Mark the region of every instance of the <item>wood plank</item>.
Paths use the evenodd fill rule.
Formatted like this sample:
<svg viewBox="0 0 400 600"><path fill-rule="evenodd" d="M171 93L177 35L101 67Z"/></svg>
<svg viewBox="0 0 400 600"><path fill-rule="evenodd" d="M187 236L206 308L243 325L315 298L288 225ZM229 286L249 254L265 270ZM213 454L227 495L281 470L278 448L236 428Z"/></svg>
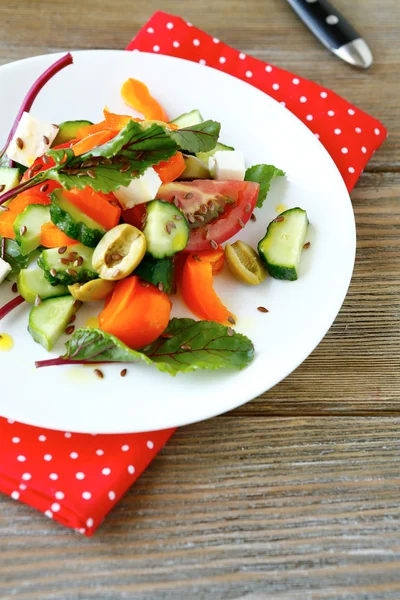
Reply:
<svg viewBox="0 0 400 600"><path fill-rule="evenodd" d="M353 0L350 5L346 0L337 0L336 5L355 25L371 46L375 59L374 65L369 71L357 70L347 66L328 52L304 27L286 3L261 0L240 1L230 0L228 9L226 0L207 0L203 2L171 0L162 4L164 11L180 15L224 41L245 52L333 88L337 92L383 121L390 131L390 137L370 162L366 170L400 168L400 125L398 117L398 84L400 73L397 24L400 18L400 5L397 0L386 0L384 11L378 1ZM69 3L59 3L55 12L53 0L39 0L32 3L25 1L19 2L17 11L13 4L2 3L2 35L0 41L0 64L28 56L68 49L123 48L156 9L160 8L160 1L135 2L134 8L130 0L116 0L111 10L108 1L84 0L84 15L78 14Z"/></svg>
<svg viewBox="0 0 400 600"><path fill-rule="evenodd" d="M399 457L399 418L276 418L270 419L226 417L180 429L149 469L113 511L94 538L88 539L69 531L5 497L0 498L0 596L5 600L62 600L89 599L170 600L178 598L214 599L241 598L360 600L399 600L400 591Z"/></svg>

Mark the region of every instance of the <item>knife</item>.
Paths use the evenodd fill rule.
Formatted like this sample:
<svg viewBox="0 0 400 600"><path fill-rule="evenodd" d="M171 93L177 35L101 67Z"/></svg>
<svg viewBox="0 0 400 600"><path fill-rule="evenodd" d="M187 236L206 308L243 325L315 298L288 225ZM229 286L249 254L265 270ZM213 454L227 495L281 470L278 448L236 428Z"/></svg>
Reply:
<svg viewBox="0 0 400 600"><path fill-rule="evenodd" d="M366 43L340 12L336 9L326 0L287 0L289 4L305 24L324 45L333 53L346 62L354 66L366 69L371 66L373 59L371 51Z"/></svg>

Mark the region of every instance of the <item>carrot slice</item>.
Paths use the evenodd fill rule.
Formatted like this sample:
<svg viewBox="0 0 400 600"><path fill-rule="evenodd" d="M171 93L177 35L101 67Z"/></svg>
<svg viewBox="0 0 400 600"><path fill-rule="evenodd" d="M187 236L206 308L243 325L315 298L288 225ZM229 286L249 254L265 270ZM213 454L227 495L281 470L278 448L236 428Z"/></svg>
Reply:
<svg viewBox="0 0 400 600"><path fill-rule="evenodd" d="M175 180L182 174L186 167L185 162L183 156L181 152L178 152L167 161L163 161L153 167L161 179L163 183L167 183L171 182Z"/></svg>
<svg viewBox="0 0 400 600"><path fill-rule="evenodd" d="M47 248L55 248L59 247L72 245L78 243L77 241L72 239L64 234L56 225L51 222L47 222L41 226L40 245L41 245Z"/></svg>
<svg viewBox="0 0 400 600"><path fill-rule="evenodd" d="M76 206L80 210L108 230L116 226L119 222L121 214L121 209L110 202L105 195L95 192L91 187L86 187L82 190L74 188L68 191L64 190L64 194L70 202Z"/></svg>
<svg viewBox="0 0 400 600"><path fill-rule="evenodd" d="M227 324L229 316L233 316L221 301L213 288L213 278L211 262L203 260L197 260L194 255L189 255L186 260L183 270L181 284L181 290L183 299L187 307L200 318Z"/></svg>
<svg viewBox="0 0 400 600"><path fill-rule="evenodd" d="M147 86L142 82L133 78L129 78L123 85L121 89L121 94L125 103L144 115L146 120L157 120L167 122L168 118L163 108L151 95Z"/></svg>
<svg viewBox="0 0 400 600"><path fill-rule="evenodd" d="M73 151L75 156L79 156L91 150L96 147L101 145L107 142L115 136L117 132L109 130L103 130L92 134L80 140L71 147Z"/></svg>
<svg viewBox="0 0 400 600"><path fill-rule="evenodd" d="M134 349L139 349L149 344L159 337L168 325L172 305L167 295L151 284L146 284L146 287L142 286L137 276L132 276L118 282L109 301L99 316L100 329L116 336L127 345Z"/></svg>
<svg viewBox="0 0 400 600"><path fill-rule="evenodd" d="M27 206L33 204L48 205L52 203L48 197L41 197L34 195L30 195L23 193L17 196L9 203L7 211L0 211L0 234L1 236L14 239L15 235L13 227L16 218Z"/></svg>

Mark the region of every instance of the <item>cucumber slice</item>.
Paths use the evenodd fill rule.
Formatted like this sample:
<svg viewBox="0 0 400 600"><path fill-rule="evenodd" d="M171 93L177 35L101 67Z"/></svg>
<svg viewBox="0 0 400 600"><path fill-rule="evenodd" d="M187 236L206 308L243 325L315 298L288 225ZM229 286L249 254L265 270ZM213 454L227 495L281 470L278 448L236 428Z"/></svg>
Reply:
<svg viewBox="0 0 400 600"><path fill-rule="evenodd" d="M29 316L29 321L28 330L35 341L39 343L48 351L50 351L66 329L69 321L76 311L75 299L71 296L62 296L64 297L53 298L45 300L38 305L32 307Z"/></svg>
<svg viewBox="0 0 400 600"><path fill-rule="evenodd" d="M35 262L33 265L26 269L21 270L16 281L19 293L28 303L33 304L38 296L43 300L54 297L69 295L67 286L60 285L53 285L49 283L45 277L44 272Z"/></svg>
<svg viewBox="0 0 400 600"><path fill-rule="evenodd" d="M154 200L146 204L147 213L146 222L143 232L147 241L147 252L154 258L161 259L173 255L182 250L186 247L189 236L189 226L182 212L171 203L158 200Z"/></svg>
<svg viewBox="0 0 400 600"><path fill-rule="evenodd" d="M208 152L200 152L196 154L196 157L200 159L204 164L208 166L208 159L212 156L218 151L234 151L234 148L230 146L225 145L219 142L218 142L214 149Z"/></svg>
<svg viewBox="0 0 400 600"><path fill-rule="evenodd" d="M71 285L75 283L83 283L98 278L98 273L93 270L92 262L93 250L81 244L75 244L67 247L65 252L60 254L58 248L54 248L43 250L38 260L38 265L44 272L45 278L52 284Z"/></svg>
<svg viewBox="0 0 400 600"><path fill-rule="evenodd" d="M265 237L258 244L258 251L266 266L267 270L271 276L277 279L293 280L297 280L298 276L298 270L302 251L306 237L309 223L306 211L298 207L286 210L269 224Z"/></svg>
<svg viewBox="0 0 400 600"><path fill-rule="evenodd" d="M4 167L0 167L0 195L6 192L19 184L21 176L19 169L15 168Z"/></svg>
<svg viewBox="0 0 400 600"><path fill-rule="evenodd" d="M26 207L23 212L18 215L14 223L14 231L16 236L16 240L20 246L22 255L26 255L36 249L40 244L41 225L50 221L50 207L38 204L31 204Z"/></svg>
<svg viewBox="0 0 400 600"><path fill-rule="evenodd" d="M195 109L187 113L182 114L172 121L170 122L176 125L181 129L182 128L188 127L202 123L204 120L199 110Z"/></svg>
<svg viewBox="0 0 400 600"><path fill-rule="evenodd" d="M85 120L76 120L72 121L67 121L60 123L59 127L59 131L52 145L53 147L70 141L75 139L77 133L80 128L85 126L89 126L93 124L91 121Z"/></svg>
<svg viewBox="0 0 400 600"><path fill-rule="evenodd" d="M180 175L179 180L186 180L190 181L196 179L211 179L211 175L209 170L206 166L200 159L195 156L189 155L183 155L185 163L185 168L184 172Z"/></svg>
<svg viewBox="0 0 400 600"><path fill-rule="evenodd" d="M135 270L133 275L136 275L142 279L162 289L167 293L175 293L175 281L174 276L175 268L173 259L169 258L161 259L156 259L147 254Z"/></svg>
<svg viewBox="0 0 400 600"><path fill-rule="evenodd" d="M76 206L71 203L63 193L63 189L56 189L51 195L52 204L50 208L50 213L51 221L62 231L69 237L80 242L86 246L95 248L106 231L101 225L79 210Z"/></svg>

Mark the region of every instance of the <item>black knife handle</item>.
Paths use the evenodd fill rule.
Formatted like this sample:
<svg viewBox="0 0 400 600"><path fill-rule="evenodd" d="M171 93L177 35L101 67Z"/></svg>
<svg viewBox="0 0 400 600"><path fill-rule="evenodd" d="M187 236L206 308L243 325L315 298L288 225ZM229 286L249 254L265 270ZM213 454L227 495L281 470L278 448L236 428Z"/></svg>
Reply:
<svg viewBox="0 0 400 600"><path fill-rule="evenodd" d="M289 4L307 26L324 45L332 50L336 50L342 46L361 37L339 11L332 6L327 0L288 0Z"/></svg>

